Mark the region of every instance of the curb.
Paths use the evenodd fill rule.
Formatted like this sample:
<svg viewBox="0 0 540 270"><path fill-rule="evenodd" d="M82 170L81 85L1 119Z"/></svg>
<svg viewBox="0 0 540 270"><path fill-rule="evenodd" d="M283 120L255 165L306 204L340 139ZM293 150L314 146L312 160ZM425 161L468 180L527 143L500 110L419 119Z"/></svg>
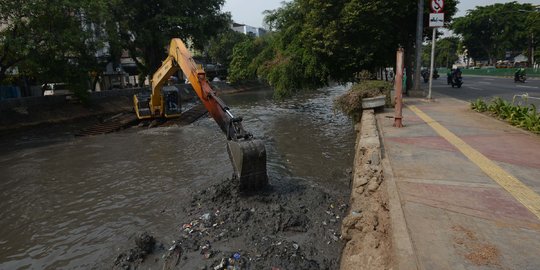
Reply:
<svg viewBox="0 0 540 270"><path fill-rule="evenodd" d="M401 200L397 189L397 185L395 181L393 171L383 145L380 123L377 120L377 128L381 141L382 148L381 151L383 155L382 163L384 179L387 184L388 199L391 225L392 231L392 251L394 258L393 266L397 269L419 269L418 264L417 257L415 253L411 238L409 234L403 211Z"/></svg>
<svg viewBox="0 0 540 270"><path fill-rule="evenodd" d="M351 186L350 211L343 220L341 233L342 239L346 240L341 259L341 270L376 269L418 269L418 263L411 239L409 235L392 169L384 151L381 129L373 110L363 110L362 121L354 126L357 133L354 162L354 172ZM369 224L370 219L378 219L377 225ZM377 244L373 246L373 239Z"/></svg>

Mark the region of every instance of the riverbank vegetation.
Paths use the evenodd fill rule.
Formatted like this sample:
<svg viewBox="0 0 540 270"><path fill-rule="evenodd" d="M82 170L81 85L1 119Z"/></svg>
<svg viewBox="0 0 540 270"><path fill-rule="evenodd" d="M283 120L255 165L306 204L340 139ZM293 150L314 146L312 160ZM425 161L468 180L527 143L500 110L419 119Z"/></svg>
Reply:
<svg viewBox="0 0 540 270"><path fill-rule="evenodd" d="M348 92L338 97L334 101L334 108L342 112L352 118L355 122L360 120L362 113L362 99L385 95L386 97L386 106L391 106L391 92L394 86L390 82L374 80L365 80L358 83L354 84Z"/></svg>
<svg viewBox="0 0 540 270"><path fill-rule="evenodd" d="M478 112L488 112L492 115L507 121L513 125L536 133L540 133L540 116L534 104L528 106L514 105L514 102L510 103L497 96L490 102L480 99L471 102L471 108Z"/></svg>
<svg viewBox="0 0 540 270"><path fill-rule="evenodd" d="M0 0L0 81L1 85L16 85L22 88L23 96L30 96L30 86L51 82L59 82L68 83L76 93L83 94L89 89L95 90L97 83L101 80L111 80L110 76L120 77L125 76L126 62L130 62L129 73L138 74L141 82L149 75L153 74L161 64L167 53L164 49L174 36L187 41L197 50L204 50L211 37L215 36L231 24L230 14L220 10L225 0L180 1L176 0L146 1L142 0Z"/></svg>
<svg viewBox="0 0 540 270"><path fill-rule="evenodd" d="M401 0L395 1L369 0L365 1L351 0L326 1L320 0L294 0L273 11L267 11L265 21L271 30L270 34L260 38L252 38L235 46L229 72L231 81L251 79L262 79L275 88L275 96L279 98L288 96L301 89L310 89L326 85L329 81L344 82L354 81L357 73L362 70L374 71L383 67L393 66L395 61L395 51L400 45L405 47L407 70L412 70L412 59L414 44L417 5L416 1ZM457 0L445 1L445 17L450 21L456 10ZM428 18L429 9L425 8L425 17ZM426 0L426 8L430 4ZM426 36L429 31L426 26Z"/></svg>

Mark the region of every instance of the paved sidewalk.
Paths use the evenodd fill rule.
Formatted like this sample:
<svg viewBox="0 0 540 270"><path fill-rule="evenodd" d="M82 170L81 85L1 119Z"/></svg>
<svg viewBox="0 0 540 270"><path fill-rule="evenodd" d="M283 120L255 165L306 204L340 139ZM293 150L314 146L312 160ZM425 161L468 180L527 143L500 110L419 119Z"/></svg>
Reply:
<svg viewBox="0 0 540 270"><path fill-rule="evenodd" d="M540 136L527 133L506 123L470 110L468 104L451 98L441 98L429 103L419 99L407 99L403 113L405 128L393 128L393 110L376 115L382 139L384 156L388 159L401 203L407 229L419 269L540 269L540 188Z"/></svg>

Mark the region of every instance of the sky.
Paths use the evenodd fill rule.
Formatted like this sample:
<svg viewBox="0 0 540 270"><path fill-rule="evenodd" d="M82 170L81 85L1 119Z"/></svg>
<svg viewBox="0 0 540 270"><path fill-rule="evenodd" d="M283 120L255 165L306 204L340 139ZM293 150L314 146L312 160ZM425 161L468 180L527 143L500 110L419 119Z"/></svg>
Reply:
<svg viewBox="0 0 540 270"><path fill-rule="evenodd" d="M241 23L256 27L263 27L263 19L264 15L261 13L265 10L272 10L280 7L283 0L226 0L222 10L231 12L234 22ZM459 10L456 16L457 17L466 15L466 11L470 9L474 9L475 6L484 6L499 3L513 2L510 0L461 0L458 6ZM516 0L520 3L531 3L536 5L540 5L540 0Z"/></svg>

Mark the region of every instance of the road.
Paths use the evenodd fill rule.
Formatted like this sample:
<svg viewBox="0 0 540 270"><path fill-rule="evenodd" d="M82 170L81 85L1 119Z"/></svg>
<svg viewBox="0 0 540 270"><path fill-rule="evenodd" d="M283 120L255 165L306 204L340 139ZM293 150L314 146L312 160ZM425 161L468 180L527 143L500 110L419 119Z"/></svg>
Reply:
<svg viewBox="0 0 540 270"><path fill-rule="evenodd" d="M433 90L435 97L437 93L442 94L466 101L476 100L478 98L482 98L488 101L495 97L501 97L511 102L514 96L529 93L529 99L525 104L534 103L539 111L540 109L540 80L538 79L527 80L526 83L514 83L512 78L485 77L481 76L472 76L468 75L463 77L463 81L464 83L461 88L453 88L449 85L446 84L446 79L443 75L438 79L433 81ZM516 103L522 99L518 97L516 99ZM427 84L425 84L425 88L427 89Z"/></svg>

